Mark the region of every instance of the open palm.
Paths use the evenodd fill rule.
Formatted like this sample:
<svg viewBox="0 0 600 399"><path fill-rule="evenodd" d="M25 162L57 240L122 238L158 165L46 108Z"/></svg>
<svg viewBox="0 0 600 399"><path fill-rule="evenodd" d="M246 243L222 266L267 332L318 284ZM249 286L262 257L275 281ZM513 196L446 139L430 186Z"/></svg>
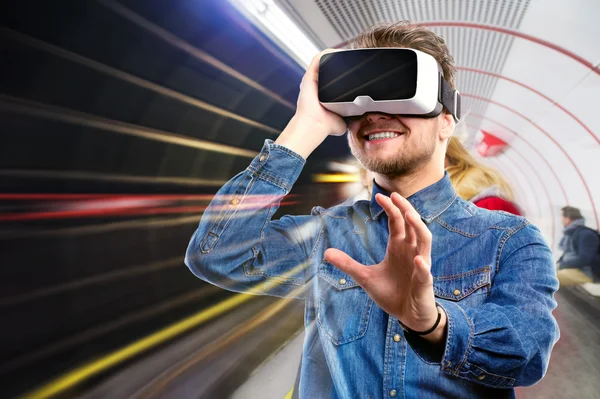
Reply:
<svg viewBox="0 0 600 399"><path fill-rule="evenodd" d="M385 211L388 217L389 235L385 258L381 263L369 266L362 265L340 250L330 248L324 254L328 261L352 277L367 293L380 308L401 321L405 325L414 330L427 330L437 318L437 313L433 291L433 279L430 272L431 264L431 246L432 238L430 232L410 203L396 192L389 197L377 193L375 198Z"/></svg>

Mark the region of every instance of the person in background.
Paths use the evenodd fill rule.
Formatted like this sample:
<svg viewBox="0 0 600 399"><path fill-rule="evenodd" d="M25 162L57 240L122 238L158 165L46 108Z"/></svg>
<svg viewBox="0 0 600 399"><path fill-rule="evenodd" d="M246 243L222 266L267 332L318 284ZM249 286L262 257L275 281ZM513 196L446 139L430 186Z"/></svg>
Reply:
<svg viewBox="0 0 600 399"><path fill-rule="evenodd" d="M564 252L558 261L559 274L559 281L563 282L562 275L565 275L567 270L572 271L571 269L579 269L588 278L582 277L582 282L589 282L599 279L600 270L600 237L597 232L585 226L585 220L578 208L568 206L562 207L562 223L564 227L564 235L559 244L559 248Z"/></svg>
<svg viewBox="0 0 600 399"><path fill-rule="evenodd" d="M468 152L457 138L453 136L449 139L446 153L445 164L445 168L458 195L462 198L473 203L478 207L493 210L501 210L517 215L523 215L522 211L514 202L512 189L506 180L499 172L480 163Z"/></svg>

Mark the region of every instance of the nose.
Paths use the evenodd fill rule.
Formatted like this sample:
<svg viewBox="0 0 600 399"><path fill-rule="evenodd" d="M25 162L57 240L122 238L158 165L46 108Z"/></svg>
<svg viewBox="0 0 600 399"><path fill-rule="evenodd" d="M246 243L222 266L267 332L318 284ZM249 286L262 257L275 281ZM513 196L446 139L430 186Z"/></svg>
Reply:
<svg viewBox="0 0 600 399"><path fill-rule="evenodd" d="M392 116L387 114L382 113L378 113L374 112L376 113L368 113L366 114L366 118L369 123L373 123L380 120L388 120L392 118Z"/></svg>

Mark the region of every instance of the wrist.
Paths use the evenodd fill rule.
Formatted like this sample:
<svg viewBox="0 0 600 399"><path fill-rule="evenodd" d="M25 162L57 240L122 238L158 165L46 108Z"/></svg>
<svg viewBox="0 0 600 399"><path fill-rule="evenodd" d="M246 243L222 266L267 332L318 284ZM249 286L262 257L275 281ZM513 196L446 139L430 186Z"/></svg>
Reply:
<svg viewBox="0 0 600 399"><path fill-rule="evenodd" d="M441 312L441 318L440 322L436 328L432 333L422 336L421 337L431 343L436 345L444 343L446 339L447 323L447 314L443 308L439 307L439 309Z"/></svg>
<svg viewBox="0 0 600 399"><path fill-rule="evenodd" d="M406 326L398 319L400 325L406 333L418 336L432 343L441 343L445 339L445 335L447 320L447 316L443 308L436 302L436 311L435 318L427 324L427 326L420 330L414 330Z"/></svg>
<svg viewBox="0 0 600 399"><path fill-rule="evenodd" d="M305 159L323 142L328 135L328 133L324 132L322 126L317 122L312 121L294 116L280 135L275 142L275 143L286 147L300 155Z"/></svg>

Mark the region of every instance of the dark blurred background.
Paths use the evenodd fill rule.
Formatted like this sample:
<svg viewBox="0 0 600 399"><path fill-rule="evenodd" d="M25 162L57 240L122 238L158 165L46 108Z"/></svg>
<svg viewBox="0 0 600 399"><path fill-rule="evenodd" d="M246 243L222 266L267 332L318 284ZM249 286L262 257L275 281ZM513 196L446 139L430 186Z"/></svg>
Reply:
<svg viewBox="0 0 600 399"><path fill-rule="evenodd" d="M302 343L303 301L233 294L200 281L183 265L184 252L203 212L218 188L248 165L267 139L275 140L293 114L305 65L226 0L13 0L0 3L0 397L170 398L271 397L290 397ZM368 25L386 18L422 21L447 37L452 52L458 48L459 86L470 121L465 135L472 143L479 129L490 130L509 143L508 150L485 161L501 169L515 187L518 200L554 248L561 235L559 208L569 202L582 208L592 227L599 220L594 201L600 196L600 184L594 177L598 166L597 97L600 49L594 42L598 7L594 1L579 1L577 6L533 0L371 2L320 0L276 0L320 49L342 44ZM562 331L546 378L537 387L518 391L519 398L595 398L599 388L599 299L576 285L559 290L556 316ZM361 191L345 137L330 137L310 157L290 196L284 199L277 214L306 214L315 205L330 207ZM498 74L526 76L527 90ZM555 109L559 101L575 112L569 119ZM547 43L519 37L521 31L546 38ZM508 104L528 116L518 117L497 104ZM531 86L553 95L542 99ZM254 388L246 388L246 382L259 381ZM546 138L534 122L546 127ZM323 13L303 19L316 9ZM274 372L285 369L285 378Z"/></svg>
<svg viewBox="0 0 600 399"><path fill-rule="evenodd" d="M183 255L203 209L220 186L247 166L267 138L274 140L293 114L303 69L275 46L226 2L205 0L147 1L11 1L3 2L0 11L0 312L3 326L0 330L0 397L19 394L56 376L228 298L233 294L213 288L192 276L183 263ZM312 184L310 176L324 167L322 161L308 164L295 188L296 200L279 211L289 213L307 213L314 204L333 204L337 195L324 185ZM347 154L346 138L336 138L328 149L328 160ZM266 93L223 71L220 62L266 89ZM123 16L121 7L150 26L142 26ZM302 324L301 306L292 323L297 330ZM252 314L237 315L241 322Z"/></svg>

